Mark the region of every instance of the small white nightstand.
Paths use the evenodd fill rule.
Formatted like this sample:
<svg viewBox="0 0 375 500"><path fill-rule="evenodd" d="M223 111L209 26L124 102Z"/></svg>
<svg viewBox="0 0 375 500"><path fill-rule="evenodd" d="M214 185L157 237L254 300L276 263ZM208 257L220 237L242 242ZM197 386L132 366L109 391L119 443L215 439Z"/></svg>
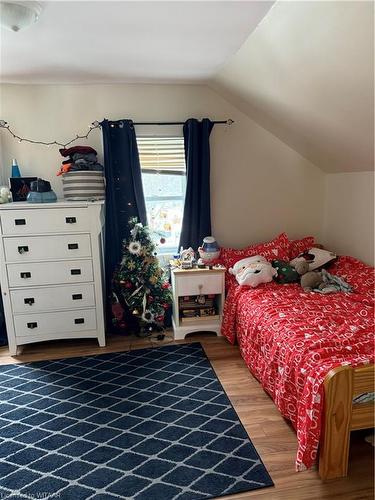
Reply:
<svg viewBox="0 0 375 500"><path fill-rule="evenodd" d="M185 270L177 269L172 269L173 312L173 316L172 320L175 339L183 339L189 333L203 331L212 331L221 336L221 324L225 295L225 269L194 269ZM183 297L201 296L214 295L214 306L216 310L216 314L212 317L208 316L204 317L182 318L181 303Z"/></svg>

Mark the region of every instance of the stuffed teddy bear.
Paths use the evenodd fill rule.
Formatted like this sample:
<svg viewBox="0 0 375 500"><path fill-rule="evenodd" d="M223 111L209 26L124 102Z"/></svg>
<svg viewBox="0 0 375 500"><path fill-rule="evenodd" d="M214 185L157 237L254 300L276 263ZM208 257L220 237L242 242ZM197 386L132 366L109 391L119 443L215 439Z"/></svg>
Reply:
<svg viewBox="0 0 375 500"><path fill-rule="evenodd" d="M254 256L252 257L244 258L237 262L233 267L229 269L229 272L234 275L237 281L241 285L246 285L254 288L260 284L270 282L272 281L273 277L277 275L277 272L265 258L261 256Z"/></svg>
<svg viewBox="0 0 375 500"><path fill-rule="evenodd" d="M325 287L325 285L322 272L317 271L330 263L338 257L334 253L321 248L313 247L296 258L289 262L301 276L300 284L305 291L317 290Z"/></svg>
<svg viewBox="0 0 375 500"><path fill-rule="evenodd" d="M320 287L324 283L322 273L317 271L309 271L309 264L306 260L302 260L295 263L294 267L298 274L301 276L300 281L301 287L306 291L311 291L312 289L316 289Z"/></svg>

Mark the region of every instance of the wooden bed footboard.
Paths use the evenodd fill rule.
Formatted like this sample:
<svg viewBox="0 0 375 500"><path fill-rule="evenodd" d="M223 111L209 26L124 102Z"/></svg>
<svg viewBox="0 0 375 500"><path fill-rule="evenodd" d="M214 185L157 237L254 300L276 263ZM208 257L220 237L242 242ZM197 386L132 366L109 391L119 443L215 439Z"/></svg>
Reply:
<svg viewBox="0 0 375 500"><path fill-rule="evenodd" d="M370 428L374 427L374 403L353 404L353 398L361 393L374 392L374 385L375 365L371 364L355 368L348 366L340 366L330 371L325 378L324 385L325 398L321 440L320 441L319 473L322 479L330 479L347 476L350 436L351 431Z"/></svg>

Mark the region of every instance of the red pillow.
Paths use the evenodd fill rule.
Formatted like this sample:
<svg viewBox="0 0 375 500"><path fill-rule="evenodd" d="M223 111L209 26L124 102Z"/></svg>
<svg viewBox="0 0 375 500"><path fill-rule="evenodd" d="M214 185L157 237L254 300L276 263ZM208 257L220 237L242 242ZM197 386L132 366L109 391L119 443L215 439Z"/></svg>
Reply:
<svg viewBox="0 0 375 500"><path fill-rule="evenodd" d="M302 253L303 253L307 251L315 245L315 238L312 236L308 236L298 240L290 240L289 253L289 259L286 260L291 260L295 258Z"/></svg>
<svg viewBox="0 0 375 500"><path fill-rule="evenodd" d="M290 243L286 234L282 233L271 241L249 246L243 249L223 248L221 249L220 260L227 270L235 264L239 260L251 256L260 255L264 257L269 261L277 259L280 260L289 260L289 247Z"/></svg>

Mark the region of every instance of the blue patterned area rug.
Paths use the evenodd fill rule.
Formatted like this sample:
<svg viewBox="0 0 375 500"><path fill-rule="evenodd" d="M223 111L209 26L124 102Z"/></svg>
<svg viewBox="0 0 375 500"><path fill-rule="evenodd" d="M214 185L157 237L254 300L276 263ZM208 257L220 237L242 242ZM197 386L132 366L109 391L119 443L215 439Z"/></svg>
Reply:
<svg viewBox="0 0 375 500"><path fill-rule="evenodd" d="M0 498L57 498L61 500L116 500L124 498L142 500L195 500L233 494L274 485L215 374L200 344L194 343L59 360L0 366Z"/></svg>

